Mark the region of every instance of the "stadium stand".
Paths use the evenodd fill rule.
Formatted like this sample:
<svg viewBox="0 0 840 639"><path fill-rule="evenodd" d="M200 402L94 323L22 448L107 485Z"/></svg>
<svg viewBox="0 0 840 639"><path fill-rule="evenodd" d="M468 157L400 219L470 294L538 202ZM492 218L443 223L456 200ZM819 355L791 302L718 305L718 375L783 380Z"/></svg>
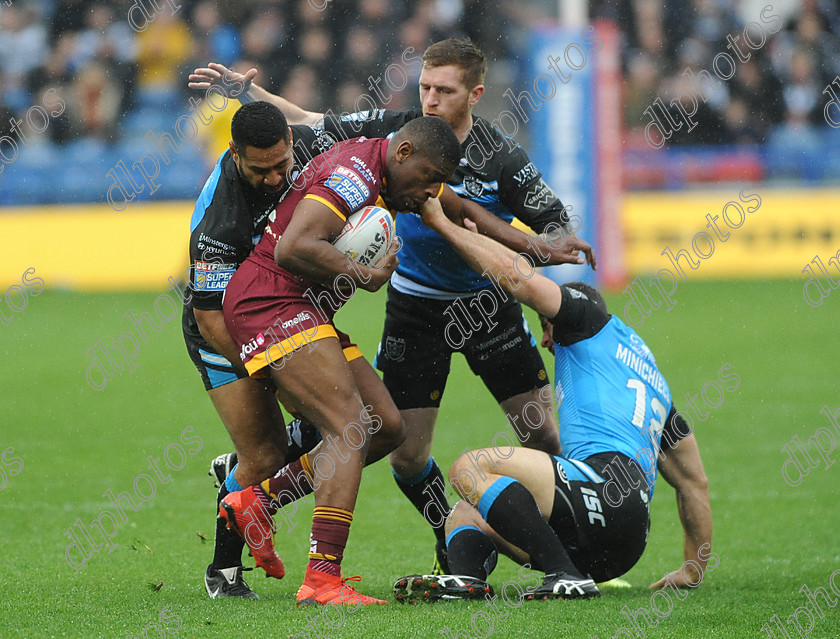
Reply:
<svg viewBox="0 0 840 639"><path fill-rule="evenodd" d="M259 81L309 109L355 110L358 95L371 92L368 77L381 75L391 63L404 69L408 82L405 92L387 92L389 109L412 105L419 68L413 58L435 39L468 34L485 50L491 62L492 95L526 81L522 58L528 30L555 15L556 2L532 0L511 6L480 0L252 0L240 3L182 0L174 16L168 9L172 4L127 0L105 3L86 0L16 0L0 10L0 136L11 136L16 148L1 140L0 205L106 201L110 170L123 160L129 168L145 153L155 153L146 134L173 133L177 119L191 111L185 79L190 70L213 59L240 69L259 66ZM840 180L840 132L825 123L825 88L840 72L840 13L834 1L779 2L758 20L761 3L663 2L656 0L592 0L591 18L614 20L622 30L625 111L625 188L630 189L678 189L690 184L763 179L835 184ZM676 132L662 149L652 149L644 138L645 110L658 96L667 102L685 88L684 69L703 70L718 52L727 52L727 34L759 33L751 21L767 32L766 40L729 80L707 88L710 98L702 106L703 127L689 136ZM218 137L198 135L163 164L152 199L192 198L197 192L218 149ZM60 100L66 108L52 110L45 130L33 107L47 111ZM489 116L504 106L489 95L482 113ZM22 121L25 141L12 133L10 117ZM136 5L165 7L161 13L131 11ZM193 113L197 128L204 126Z"/></svg>

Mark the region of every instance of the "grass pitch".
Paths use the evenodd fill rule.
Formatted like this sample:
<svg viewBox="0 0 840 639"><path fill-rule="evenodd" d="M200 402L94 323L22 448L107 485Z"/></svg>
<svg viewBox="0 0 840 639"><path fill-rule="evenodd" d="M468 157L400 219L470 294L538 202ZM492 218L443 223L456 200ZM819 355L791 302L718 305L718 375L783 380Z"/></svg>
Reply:
<svg viewBox="0 0 840 639"><path fill-rule="evenodd" d="M715 529L713 549L720 561L701 588L675 597L653 599L647 585L682 563L681 533L671 488L657 482L649 544L641 561L626 577L632 588L606 591L598 601L498 603L495 611L480 602L407 607L392 601L389 590L396 577L431 569L433 536L394 485L385 461L366 469L344 564L347 575L362 574L361 591L393 602L375 609L299 611L293 604L306 562L312 501L298 509L294 530L281 530L276 541L288 569L283 581L264 579L260 571L245 574L261 601L209 601L204 590L202 575L212 556L215 490L206 474L210 458L232 447L185 352L177 317L140 340L135 371L118 373L98 392L86 383L87 353L100 339L107 346L133 327L125 312L154 313L155 294L84 295L50 291L30 299L28 308L0 330L0 424L0 493L3 505L0 637L255 637L600 637L765 637L762 625L794 615L806 631L813 611L801 587L831 591L830 578L840 567L840 513L837 489L840 465L826 467L807 440L821 427L833 428L820 409L838 410L835 300L814 310L803 302L800 282L681 283L675 309L654 311L639 331L654 351L680 409L686 392L698 396L727 363L740 385L719 400L708 385L709 416L693 423L710 480ZM443 469L464 449L482 447L505 425L501 411L460 358L456 358L438 423L434 453ZM119 519L110 554L105 544L76 570L65 561L83 562L65 534L78 518L99 542L102 536L89 524L114 507L104 492L136 494L135 487L149 498ZM379 336L385 297L361 294L337 318L371 358ZM797 434L819 463L796 487L782 480L783 448ZM810 637L837 637L840 614L820 597ZM529 583L509 560L503 559L490 581ZM167 452L175 471L158 462L161 474L156 476L147 457L160 458ZM619 316L626 299L608 297ZM101 526L109 531L113 523L105 514ZM840 593L840 571L832 582ZM635 629L626 613L638 615Z"/></svg>

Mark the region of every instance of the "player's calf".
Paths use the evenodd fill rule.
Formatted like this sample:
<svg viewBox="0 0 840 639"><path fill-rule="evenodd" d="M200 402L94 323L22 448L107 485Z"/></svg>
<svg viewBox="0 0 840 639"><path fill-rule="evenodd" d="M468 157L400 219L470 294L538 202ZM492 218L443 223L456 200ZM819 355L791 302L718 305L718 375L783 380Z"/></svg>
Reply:
<svg viewBox="0 0 840 639"><path fill-rule="evenodd" d="M398 449L406 441L406 428L400 413L393 402L387 402L385 406L374 406L368 405L363 408L360 415L361 427L366 433L370 441L366 458L366 464L371 464Z"/></svg>

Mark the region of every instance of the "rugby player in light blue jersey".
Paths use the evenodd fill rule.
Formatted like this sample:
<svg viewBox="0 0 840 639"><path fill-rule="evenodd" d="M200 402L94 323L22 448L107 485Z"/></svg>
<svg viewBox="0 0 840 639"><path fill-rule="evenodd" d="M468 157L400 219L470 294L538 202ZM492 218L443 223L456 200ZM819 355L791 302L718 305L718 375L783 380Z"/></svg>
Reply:
<svg viewBox="0 0 840 639"><path fill-rule="evenodd" d="M527 562L545 573L542 583L530 589L529 598L583 598L601 595L595 583L622 576L639 560L646 546L650 522L649 509L658 470L676 490L679 517L684 530L684 565L655 583L654 588L699 586L709 561L718 561L711 551L712 520L707 481L694 434L672 403L670 391L644 341L617 317L609 315L598 291L582 283L561 286L537 274L524 278L513 264L517 256L499 244L448 221L435 200L424 204L423 221L445 238L474 269L492 279L542 316L546 335L544 341L555 353L555 393L558 403L562 457L524 448L503 447L471 451L461 456L450 469L450 482L462 498L447 521L447 545L451 576L411 575L395 583L397 599L482 598L491 592L486 580L500 551L522 564Z"/></svg>

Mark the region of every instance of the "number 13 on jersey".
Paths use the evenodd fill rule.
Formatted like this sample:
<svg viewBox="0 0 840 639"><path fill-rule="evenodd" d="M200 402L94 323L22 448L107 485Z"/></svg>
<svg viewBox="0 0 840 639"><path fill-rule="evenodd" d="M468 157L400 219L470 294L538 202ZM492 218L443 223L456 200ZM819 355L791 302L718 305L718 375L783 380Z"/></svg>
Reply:
<svg viewBox="0 0 840 639"><path fill-rule="evenodd" d="M632 420L632 424L640 429L645 427L644 421L646 413L647 401L647 385L642 381L635 378L629 378L626 383L626 387L635 391L635 405ZM652 442L657 444L657 454L659 438L667 417L667 410L658 397L653 396L650 400L650 408L653 414L648 424L650 429Z"/></svg>

